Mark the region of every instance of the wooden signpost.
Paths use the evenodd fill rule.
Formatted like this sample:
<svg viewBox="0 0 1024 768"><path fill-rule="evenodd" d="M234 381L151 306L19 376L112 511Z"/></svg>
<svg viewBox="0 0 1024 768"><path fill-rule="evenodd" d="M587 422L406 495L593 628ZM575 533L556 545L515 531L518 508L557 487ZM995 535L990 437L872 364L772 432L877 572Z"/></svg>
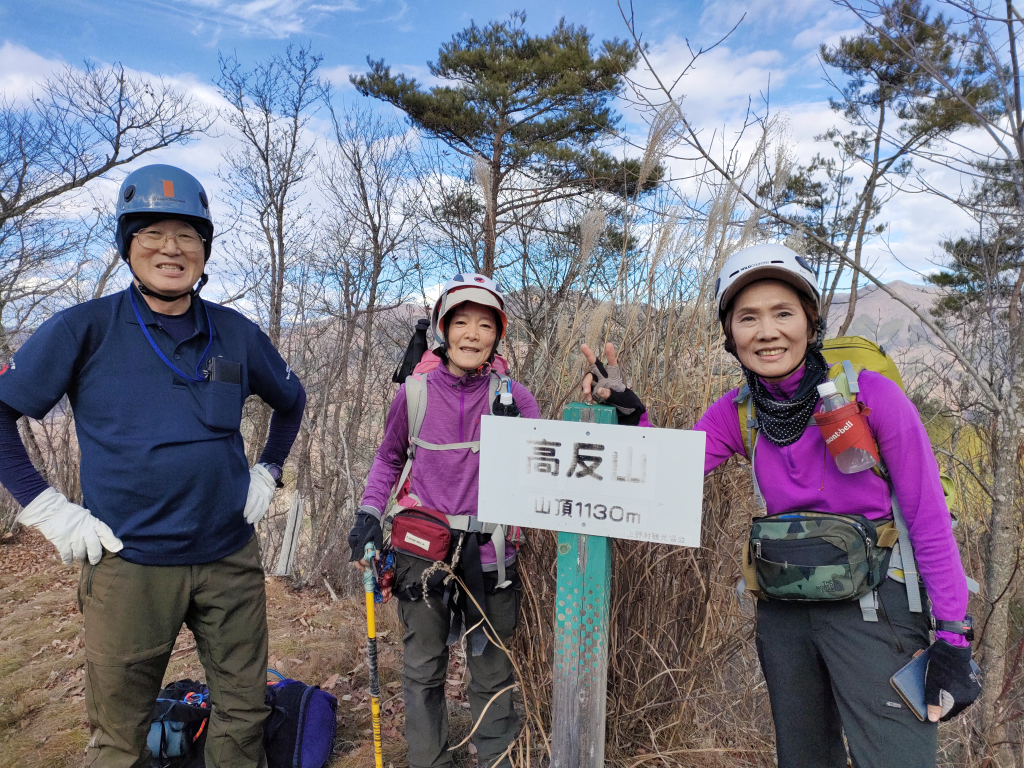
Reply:
<svg viewBox="0 0 1024 768"><path fill-rule="evenodd" d="M552 768L603 767L604 757L607 681L609 600L613 554L611 537L558 532L555 643L553 685ZM572 402L563 413L563 420L617 425L615 409L609 406L587 406Z"/></svg>
<svg viewBox="0 0 1024 768"><path fill-rule="evenodd" d="M562 422L484 417L481 432L481 487L490 489L480 497L479 516L484 521L559 531L557 559L556 628L553 680L552 768L602 768L604 759L609 614L613 537L699 546L703 477L704 433L618 427L614 408L571 403L564 411Z"/></svg>

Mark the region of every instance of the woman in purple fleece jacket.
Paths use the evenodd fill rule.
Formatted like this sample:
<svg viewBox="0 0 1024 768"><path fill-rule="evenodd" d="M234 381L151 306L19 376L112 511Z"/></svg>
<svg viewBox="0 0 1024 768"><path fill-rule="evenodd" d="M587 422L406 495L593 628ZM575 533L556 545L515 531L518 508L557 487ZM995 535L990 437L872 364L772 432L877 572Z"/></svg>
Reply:
<svg viewBox="0 0 1024 768"><path fill-rule="evenodd" d="M967 585L931 446L917 410L895 382L868 370L859 375L859 400L870 409L867 423L889 471L896 496L906 520L920 573L939 626L927 670L926 696L930 722L920 722L890 686L890 677L930 643L928 613L910 613L905 587L889 577L877 589L879 622L866 621L857 602L806 602L758 601L756 643L771 702L780 768L819 766L842 768L847 765L844 731L854 766L935 766L937 720L956 716L981 692L970 670L970 643L961 632L967 604ZM820 353L817 285L814 273L796 253L781 245L760 245L738 252L725 263L715 292L728 350L739 358L751 390L760 426L755 471L770 516L805 511L862 516L875 522L893 519L889 483L870 471L841 474L817 427L807 428L810 416L822 406L815 387L827 379L828 367ZM706 433L705 475L735 454L747 457L740 429L737 388L713 403L693 428ZM595 381L585 380L584 389L614 402L617 395L593 367ZM953 699L953 708L940 709L940 691ZM594 366L596 357L584 348L588 361Z"/></svg>
<svg viewBox="0 0 1024 768"><path fill-rule="evenodd" d="M418 501L417 506L452 516L477 516L481 416L492 413L491 364L507 324L502 297L495 283L482 275L464 274L450 280L435 307L433 324L442 364L426 374L426 406L407 492L398 495ZM408 759L411 768L429 768L452 765L453 755L448 750L448 717L444 692L450 644L458 640L463 621L470 627L480 618L464 594L445 603L444 573L435 574L424 597L421 576L433 563L396 551L396 593L403 628L403 678ZM512 703L513 668L510 658L478 629L467 636L467 663L472 676L467 696L474 721L481 720L473 737L480 767L512 768L507 752L520 724ZM406 384L400 386L387 416L385 435L369 473L357 520L349 539L354 563L365 568L362 558L367 542L382 543L380 520L403 469L410 440ZM517 572L515 547L507 541L504 582L498 583L495 548L488 537L485 543L469 533L456 569L472 593L475 573L487 618L503 643L511 637L517 622L521 585ZM511 381L511 392L520 417L540 418L537 401L523 385Z"/></svg>

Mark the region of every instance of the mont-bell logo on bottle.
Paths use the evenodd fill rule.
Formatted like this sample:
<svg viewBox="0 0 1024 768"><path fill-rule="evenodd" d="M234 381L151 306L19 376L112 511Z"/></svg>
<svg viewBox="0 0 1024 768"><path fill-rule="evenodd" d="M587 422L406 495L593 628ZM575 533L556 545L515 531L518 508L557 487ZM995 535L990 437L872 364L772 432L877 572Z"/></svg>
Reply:
<svg viewBox="0 0 1024 768"><path fill-rule="evenodd" d="M840 427L827 438L825 440L825 444L830 444L853 427L852 421L846 421L846 423Z"/></svg>

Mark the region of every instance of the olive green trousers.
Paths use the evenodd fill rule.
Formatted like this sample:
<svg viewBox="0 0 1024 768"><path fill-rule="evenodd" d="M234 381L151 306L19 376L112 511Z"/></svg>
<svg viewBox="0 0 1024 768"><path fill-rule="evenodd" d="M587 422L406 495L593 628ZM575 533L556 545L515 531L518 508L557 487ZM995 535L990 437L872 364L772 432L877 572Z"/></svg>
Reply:
<svg viewBox="0 0 1024 768"><path fill-rule="evenodd" d="M268 645L265 585L258 542L255 536L242 549L217 561L192 566L153 566L133 564L107 552L97 565L84 564L79 585L79 603L85 622L86 672L85 697L91 732L84 764L96 768L149 768L151 755L146 743L152 710L176 639L183 622L193 632L209 690L212 708L204 757L207 768L254 768L265 765L262 741L264 719L270 710L265 706Z"/></svg>

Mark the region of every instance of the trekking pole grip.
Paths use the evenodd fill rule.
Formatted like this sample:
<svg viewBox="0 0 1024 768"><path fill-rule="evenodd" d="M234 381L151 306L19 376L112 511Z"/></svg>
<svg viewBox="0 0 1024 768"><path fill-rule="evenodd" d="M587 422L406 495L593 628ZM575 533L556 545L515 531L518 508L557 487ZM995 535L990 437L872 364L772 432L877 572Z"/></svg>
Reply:
<svg viewBox="0 0 1024 768"><path fill-rule="evenodd" d="M376 554L376 549L373 542L368 542L365 549L364 558L369 565L363 572L363 577L364 591L371 594L374 590L374 585L375 581L373 569L373 561Z"/></svg>

